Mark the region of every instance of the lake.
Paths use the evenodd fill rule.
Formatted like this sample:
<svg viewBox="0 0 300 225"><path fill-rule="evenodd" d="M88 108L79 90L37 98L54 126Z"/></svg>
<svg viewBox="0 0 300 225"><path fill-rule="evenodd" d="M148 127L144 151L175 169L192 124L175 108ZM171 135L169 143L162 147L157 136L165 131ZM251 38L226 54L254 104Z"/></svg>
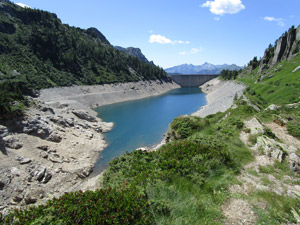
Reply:
<svg viewBox="0 0 300 225"><path fill-rule="evenodd" d="M102 106L95 109L101 119L106 122L113 122L114 126L112 130L104 135L108 145L100 154L98 161L95 165L94 172L98 174L106 168L111 160L123 154L127 151L130 152L140 147L150 147L159 144L163 138L163 136L167 131L173 119L181 115L190 114L197 111L202 106L206 104L206 99L205 95L200 88L177 88L162 95L145 98L138 100L129 101Z"/></svg>

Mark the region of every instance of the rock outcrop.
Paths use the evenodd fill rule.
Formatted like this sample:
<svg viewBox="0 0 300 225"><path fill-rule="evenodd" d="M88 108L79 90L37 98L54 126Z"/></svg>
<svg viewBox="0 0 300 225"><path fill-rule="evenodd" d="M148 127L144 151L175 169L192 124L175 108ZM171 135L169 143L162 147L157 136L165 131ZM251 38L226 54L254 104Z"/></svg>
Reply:
<svg viewBox="0 0 300 225"><path fill-rule="evenodd" d="M0 211L5 211L15 207L21 207L32 204L40 204L53 197L58 197L65 192L78 190L84 179L89 176L93 170L93 165L98 156L100 151L106 146L102 133L109 130L113 124L104 122L85 111L75 110L67 106L63 107L55 107L51 108L47 105L41 102L37 102L34 106L28 109L25 113L24 117L8 121L1 121L0 130L1 151L0 156Z"/></svg>
<svg viewBox="0 0 300 225"><path fill-rule="evenodd" d="M260 62L258 72L261 73L266 69L270 68L271 67L284 60L289 59L289 60L296 56L299 53L300 49L300 26L297 27L299 28L292 27L277 40L275 46L269 46Z"/></svg>

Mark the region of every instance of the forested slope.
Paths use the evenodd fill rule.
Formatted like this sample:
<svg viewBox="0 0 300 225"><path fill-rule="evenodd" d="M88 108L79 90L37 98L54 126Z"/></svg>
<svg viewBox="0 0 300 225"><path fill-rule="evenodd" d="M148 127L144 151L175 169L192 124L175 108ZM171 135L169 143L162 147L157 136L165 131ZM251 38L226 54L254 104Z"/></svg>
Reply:
<svg viewBox="0 0 300 225"><path fill-rule="evenodd" d="M133 56L128 55L114 48L100 31L94 28L90 28L85 30L63 24L55 14L40 10L20 7L8 1L0 1L0 82L1 110L8 111L13 109L11 102L23 99L22 94L32 94L32 90L60 86L105 84L106 83L127 82L144 80L167 79L166 74L163 69L152 64L146 63Z"/></svg>

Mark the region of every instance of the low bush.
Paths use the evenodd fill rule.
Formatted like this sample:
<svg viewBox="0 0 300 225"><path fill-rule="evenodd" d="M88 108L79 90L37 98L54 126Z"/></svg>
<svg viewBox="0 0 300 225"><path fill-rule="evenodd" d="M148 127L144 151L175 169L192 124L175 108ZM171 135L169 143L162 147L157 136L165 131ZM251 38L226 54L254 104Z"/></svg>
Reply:
<svg viewBox="0 0 300 225"><path fill-rule="evenodd" d="M151 152L135 151L131 153L128 153L114 160L110 164L110 166L105 173L103 182L105 186L121 187L126 183L138 188L142 191L148 183L155 183L160 180L169 182L179 177L184 177L193 181L201 185L205 182L205 179L213 170L224 167L233 168L235 164L230 152L225 144L213 138L198 138L196 135L194 138L175 141L162 146L157 152Z"/></svg>
<svg viewBox="0 0 300 225"><path fill-rule="evenodd" d="M174 119L170 126L169 136L174 140L177 140L186 138L190 136L194 133L201 131L204 128L209 125L209 121L200 117L190 116L186 116L188 117L179 117Z"/></svg>
<svg viewBox="0 0 300 225"><path fill-rule="evenodd" d="M124 189L120 191L117 191L113 189L102 189L94 192L92 191L68 193L64 194L61 198L50 200L47 204L27 209L28 210L16 210L11 214L2 219L1 224L63 224L67 225L70 224L144 224L153 224L153 220L150 214L150 205L147 200L147 196L138 195L134 189Z"/></svg>
<svg viewBox="0 0 300 225"><path fill-rule="evenodd" d="M288 121L287 123L287 127L288 133L295 137L298 137L296 138L300 139L300 122L295 120L291 120L293 121Z"/></svg>

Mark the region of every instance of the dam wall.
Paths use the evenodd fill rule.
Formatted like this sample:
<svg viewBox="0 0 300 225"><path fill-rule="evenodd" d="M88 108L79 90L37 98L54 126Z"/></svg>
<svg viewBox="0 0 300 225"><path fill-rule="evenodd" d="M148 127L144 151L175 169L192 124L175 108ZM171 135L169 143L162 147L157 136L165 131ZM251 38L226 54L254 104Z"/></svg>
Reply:
<svg viewBox="0 0 300 225"><path fill-rule="evenodd" d="M197 75L191 74L193 75L169 75L169 76L174 82L182 87L198 87L202 85L208 81L213 79L219 76L219 74L209 75Z"/></svg>

